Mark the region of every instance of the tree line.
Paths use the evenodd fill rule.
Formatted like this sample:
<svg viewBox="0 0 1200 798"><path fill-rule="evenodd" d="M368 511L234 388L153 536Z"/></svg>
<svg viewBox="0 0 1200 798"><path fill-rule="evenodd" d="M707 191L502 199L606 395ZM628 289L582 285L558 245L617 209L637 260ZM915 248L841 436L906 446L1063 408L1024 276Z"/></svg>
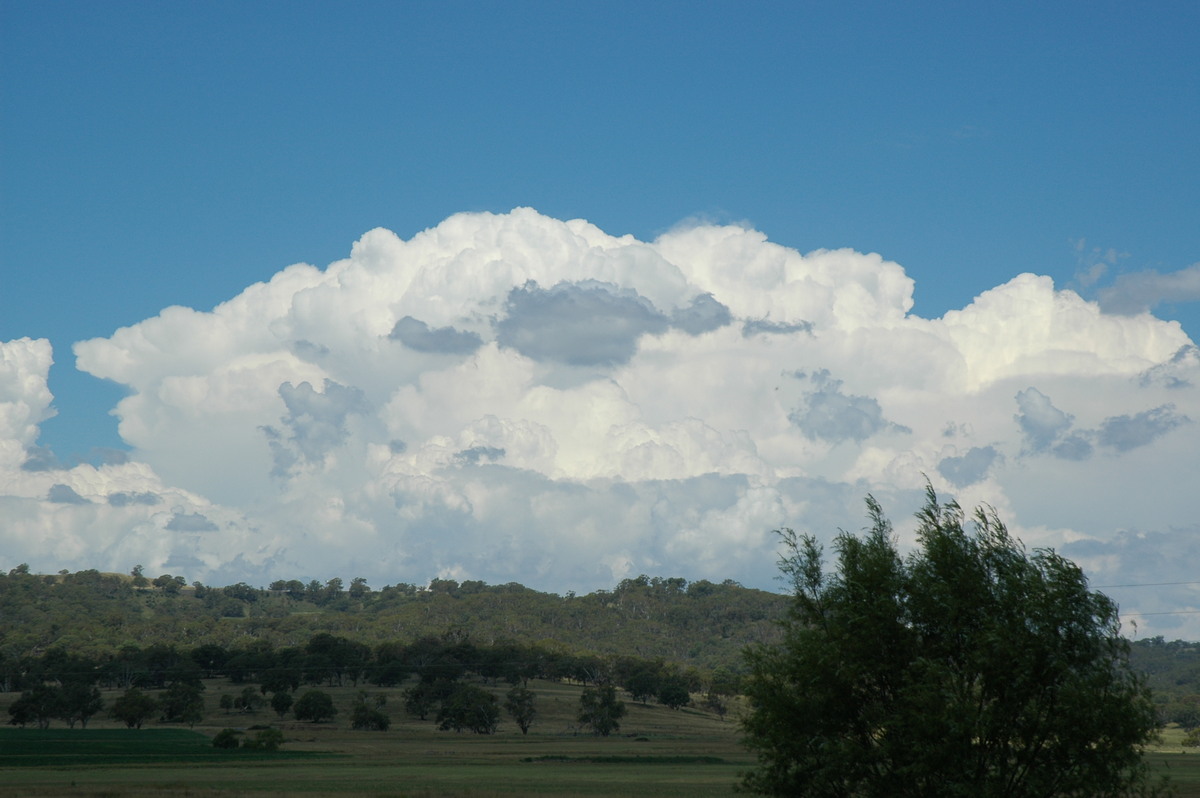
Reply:
<svg viewBox="0 0 1200 798"><path fill-rule="evenodd" d="M290 710L298 720L323 720L320 687L408 687L404 691L404 709L420 719L433 718L443 728L481 732L494 729L499 710L493 693L480 686L509 685L505 704L524 732L531 717L530 679L580 682L591 705L586 723L606 735L618 716L610 692L623 687L634 701L657 701L675 710L695 700L723 714L728 700L739 688L739 676L725 667L709 672L657 659L565 653L558 649L512 642L481 646L459 636L423 637L410 642L386 641L373 646L338 635L318 632L302 645L277 647L263 640L230 649L210 642L189 648L159 642L146 647L127 645L108 655L90 658L56 646L45 653L6 661L0 677L8 690L22 692L9 710L12 724L46 726L54 719L83 724L103 709L100 687L125 691L110 707L111 715L135 728L157 715L162 722L194 723L203 711L204 680L223 679L244 687L240 697L223 696L225 710L252 711L267 704L282 717ZM364 699L355 709L351 724L356 728L387 729L386 716ZM292 698L303 688L309 688L297 701Z"/></svg>

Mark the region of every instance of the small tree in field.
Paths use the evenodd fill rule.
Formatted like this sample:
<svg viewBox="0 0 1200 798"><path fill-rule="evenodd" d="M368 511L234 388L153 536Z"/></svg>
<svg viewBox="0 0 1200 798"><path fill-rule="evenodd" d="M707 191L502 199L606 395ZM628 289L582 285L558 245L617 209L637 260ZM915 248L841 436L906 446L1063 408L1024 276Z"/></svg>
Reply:
<svg viewBox="0 0 1200 798"><path fill-rule="evenodd" d="M456 687L452 693L443 700L437 715L439 729L459 732L466 730L479 734L491 734L496 731L500 713L496 697L488 691L474 685L463 684Z"/></svg>
<svg viewBox="0 0 1200 798"><path fill-rule="evenodd" d="M692 698L685 682L681 678L671 677L663 681L658 691L657 698L660 703L672 709L678 709L688 704Z"/></svg>
<svg viewBox="0 0 1200 798"><path fill-rule="evenodd" d="M271 707L277 714L281 721L294 703L292 695L284 690L273 694L270 700Z"/></svg>
<svg viewBox="0 0 1200 798"><path fill-rule="evenodd" d="M143 693L136 688L130 688L125 691L122 696L116 699L110 708L110 712L113 717L125 723L128 728L136 728L140 729L144 722L154 715L159 709L159 702L152 697Z"/></svg>
<svg viewBox="0 0 1200 798"><path fill-rule="evenodd" d="M624 703L617 699L615 689L612 685L606 684L595 688L586 688L581 695L578 719L581 724L592 727L593 731L602 736L608 736L620 728L619 719L624 716L626 709Z"/></svg>
<svg viewBox="0 0 1200 798"><path fill-rule="evenodd" d="M538 712L535 706L535 694L526 688L517 686L512 688L506 693L505 706L508 713L517 724L523 734L527 734Z"/></svg>
<svg viewBox="0 0 1200 798"><path fill-rule="evenodd" d="M837 562L833 575L824 573L821 549L813 537L781 532L787 551L780 564L795 593L781 643L747 650L750 673L744 687L752 708L743 723L747 743L758 753L758 767L746 776L743 787L764 795L845 796L1023 798L1030 796L1092 798L1154 794L1141 753L1157 731L1154 707L1141 677L1131 669L1114 602L1090 589L1079 567L1050 550L1026 551L991 511L977 510L972 530L964 529L964 514L956 504L940 505L931 486L919 517L918 549L905 560L897 552L890 524L873 498L866 499L872 526L862 538L842 532L836 539Z"/></svg>
<svg viewBox="0 0 1200 798"><path fill-rule="evenodd" d="M317 723L332 719L337 713L331 697L327 693L317 690L309 690L297 700L293 706L293 714L297 720L306 720Z"/></svg>

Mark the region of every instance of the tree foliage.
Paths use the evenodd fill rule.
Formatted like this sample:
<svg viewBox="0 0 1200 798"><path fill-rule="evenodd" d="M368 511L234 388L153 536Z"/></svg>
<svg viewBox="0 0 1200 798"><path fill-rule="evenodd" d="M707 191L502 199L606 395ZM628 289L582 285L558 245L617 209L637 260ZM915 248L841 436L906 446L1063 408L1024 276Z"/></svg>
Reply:
<svg viewBox="0 0 1200 798"><path fill-rule="evenodd" d="M498 726L500 712L496 696L483 688L474 685L460 684L443 700L437 715L437 721L440 729L459 732L466 730L479 734L493 734Z"/></svg>
<svg viewBox="0 0 1200 798"><path fill-rule="evenodd" d="M111 715L125 724L129 728L141 728L144 722L154 715L159 709L159 704L157 700L135 688L129 688L118 698L114 701L110 709Z"/></svg>
<svg viewBox="0 0 1200 798"><path fill-rule="evenodd" d="M537 709L535 705L535 694L530 690L524 687L514 686L506 693L505 706L507 712L517 724L523 734L527 734L537 714Z"/></svg>
<svg viewBox="0 0 1200 798"><path fill-rule="evenodd" d="M298 720L305 720L318 723L330 720L336 715L337 711L329 694L319 690L308 690L292 706L294 717Z"/></svg>
<svg viewBox="0 0 1200 798"><path fill-rule="evenodd" d="M626 706L617 698L615 689L610 683L596 687L585 688L581 695L578 718L579 722L601 736L608 736L620 728L619 719L625 715Z"/></svg>
<svg viewBox="0 0 1200 798"><path fill-rule="evenodd" d="M866 499L872 526L862 538L842 532L836 539L837 564L833 575L824 574L822 552L814 537L780 531L788 551L779 564L793 586L794 600L781 644L755 646L746 651L750 674L744 687L752 708L743 722L747 742L757 753L759 766L745 777L744 786L757 794L823 796L1080 796L1152 794L1141 753L1156 731L1155 712L1141 677L1130 668L1114 602L1089 588L1079 567L1048 549L1029 552L1009 534L993 510L979 509L969 530L958 504L940 505L931 486L919 517L918 548L906 559L898 554L891 526L873 498Z"/></svg>

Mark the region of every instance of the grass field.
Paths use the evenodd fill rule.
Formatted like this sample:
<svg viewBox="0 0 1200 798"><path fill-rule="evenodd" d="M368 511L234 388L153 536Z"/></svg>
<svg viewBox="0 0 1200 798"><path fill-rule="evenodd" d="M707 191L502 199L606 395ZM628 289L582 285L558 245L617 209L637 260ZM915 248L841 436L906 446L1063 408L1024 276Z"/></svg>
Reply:
<svg viewBox="0 0 1200 798"><path fill-rule="evenodd" d="M48 730L0 728L0 795L90 798L263 798L344 796L438 798L503 798L526 795L547 798L625 796L700 798L731 795L739 772L752 765L752 757L740 746L736 722L696 709L673 710L630 702L619 734L603 739L574 728L580 687L546 682L533 682L540 715L527 736L505 718L495 736L439 732L431 721L412 720L402 711L400 690L369 690L387 695L392 727L387 733L349 730L349 709L358 690L351 688L330 689L340 713L332 724L281 722L266 708L253 714L227 714L218 708L221 693L239 694L242 688L216 680L206 690L207 715L194 729L152 724L140 730L124 729L105 717L95 718L87 730L68 730L60 722ZM1170 774L1181 797L1200 797L1200 753L1181 753L1182 732L1167 730L1162 744L1147 757L1155 771ZM209 741L219 730L271 724L283 730L286 742L277 754L213 749ZM1 718L16 694L0 694Z"/></svg>

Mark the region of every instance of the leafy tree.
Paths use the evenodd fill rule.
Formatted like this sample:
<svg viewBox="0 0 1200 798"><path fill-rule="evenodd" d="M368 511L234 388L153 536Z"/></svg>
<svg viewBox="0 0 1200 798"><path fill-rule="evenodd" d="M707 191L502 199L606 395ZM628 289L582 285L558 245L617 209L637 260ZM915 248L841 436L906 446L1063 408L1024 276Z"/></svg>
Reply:
<svg viewBox="0 0 1200 798"><path fill-rule="evenodd" d="M624 716L626 709L625 704L617 699L615 688L608 683L598 687L586 688L581 695L578 719L581 724L591 727L594 732L602 736L608 736L620 728L619 719Z"/></svg>
<svg viewBox="0 0 1200 798"><path fill-rule="evenodd" d="M386 731L390 726L390 718L381 710L386 704L386 696L382 694L377 695L373 700L369 700L366 691L360 691L352 708L351 725L353 729L364 730Z"/></svg>
<svg viewBox="0 0 1200 798"><path fill-rule="evenodd" d="M113 702L110 713L113 717L125 723L128 728L141 728L144 722L154 715L159 710L159 704L154 698L142 692L136 688L129 688L118 698Z"/></svg>
<svg viewBox="0 0 1200 798"><path fill-rule="evenodd" d="M259 691L252 687L246 686L238 696L233 699L233 707L244 713L254 713L265 702Z"/></svg>
<svg viewBox="0 0 1200 798"><path fill-rule="evenodd" d="M743 722L746 740L758 755L758 766L743 781L747 790L765 795L848 796L1005 796L1118 796L1153 794L1141 752L1156 732L1154 708L1139 676L1130 668L1114 602L1089 588L1080 568L1051 550L1028 551L1009 535L993 510L978 509L968 530L958 504L941 505L931 487L919 514L918 549L905 560L897 552L891 526L875 499L867 497L871 527L862 538L843 532L834 541L838 559L833 575L823 573L822 551L813 537L780 531L787 550L780 566L793 585L794 599L781 644L757 646L746 651L750 672L745 687L752 708Z"/></svg>
<svg viewBox="0 0 1200 798"><path fill-rule="evenodd" d="M23 692L19 698L9 707L10 723L23 727L32 722L40 729L48 728L53 718L62 716L64 706L63 691L59 687L43 684L36 684L29 690Z"/></svg>
<svg viewBox="0 0 1200 798"><path fill-rule="evenodd" d="M220 645L209 643L198 646L190 651L189 656L203 672L206 678L212 678L216 673L221 671L230 657L230 652Z"/></svg>
<svg viewBox="0 0 1200 798"><path fill-rule="evenodd" d="M293 697L289 692L281 691L273 694L270 700L271 709L276 712L281 720L291 708L294 702Z"/></svg>
<svg viewBox="0 0 1200 798"><path fill-rule="evenodd" d="M283 735L280 730L272 728L260 729L254 737L248 737L243 740L242 745L243 749L255 750L276 751L283 742Z"/></svg>
<svg viewBox="0 0 1200 798"><path fill-rule="evenodd" d="M236 748L240 745L239 736L242 733L232 728L226 728L213 737L212 745L217 748L224 749L232 749Z"/></svg>
<svg viewBox="0 0 1200 798"><path fill-rule="evenodd" d="M507 692L505 700L505 709L517 724L523 734L527 734L528 730L532 724L537 712L534 693L526 688L517 686Z"/></svg>
<svg viewBox="0 0 1200 798"><path fill-rule="evenodd" d="M660 691L663 681L658 668L647 664L637 669L624 679L623 685L635 701L645 704Z"/></svg>
<svg viewBox="0 0 1200 798"><path fill-rule="evenodd" d="M421 720L426 720L428 716L437 706L439 699L439 693L436 683L422 682L404 691L404 703L405 711L416 716Z"/></svg>
<svg viewBox="0 0 1200 798"><path fill-rule="evenodd" d="M102 710L104 703L99 689L94 685L85 684L80 682L68 683L61 688L60 711L59 717L66 721L70 729L74 727L75 723L79 722L82 728L86 729L88 721Z"/></svg>
<svg viewBox="0 0 1200 798"><path fill-rule="evenodd" d="M680 677L671 677L663 681L658 691L657 696L659 703L676 710L688 704L691 698L686 682Z"/></svg>
<svg viewBox="0 0 1200 798"><path fill-rule="evenodd" d="M481 687L467 684L459 684L443 701L437 715L437 721L440 729L460 732L465 729L478 734L493 734L498 724L500 712L496 696Z"/></svg>
<svg viewBox="0 0 1200 798"><path fill-rule="evenodd" d="M293 707L293 713L297 720L306 720L316 723L331 720L337 713L330 695L322 691L316 690L308 690L295 703Z"/></svg>
<svg viewBox="0 0 1200 798"><path fill-rule="evenodd" d="M202 692L204 688L202 684L198 685L185 681L175 681L165 690L160 699L163 720L167 722L179 722L193 725L203 717L204 703Z"/></svg>

